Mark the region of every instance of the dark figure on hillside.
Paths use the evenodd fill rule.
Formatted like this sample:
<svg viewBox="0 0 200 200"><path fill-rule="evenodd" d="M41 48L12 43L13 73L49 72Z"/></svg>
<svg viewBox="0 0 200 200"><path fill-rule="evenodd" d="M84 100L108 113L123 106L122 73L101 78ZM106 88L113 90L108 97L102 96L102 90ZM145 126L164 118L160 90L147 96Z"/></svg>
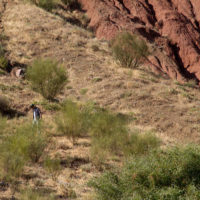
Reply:
<svg viewBox="0 0 200 200"><path fill-rule="evenodd" d="M38 126L39 121L42 117L42 115L40 109L41 108L39 108L34 104L33 103L30 107L33 111L33 125L37 124L36 125Z"/></svg>

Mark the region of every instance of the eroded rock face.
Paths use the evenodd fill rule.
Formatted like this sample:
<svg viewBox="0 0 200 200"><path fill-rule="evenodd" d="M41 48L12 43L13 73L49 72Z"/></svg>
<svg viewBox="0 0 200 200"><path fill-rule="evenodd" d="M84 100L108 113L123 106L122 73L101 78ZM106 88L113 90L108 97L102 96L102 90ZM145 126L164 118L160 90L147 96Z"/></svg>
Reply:
<svg viewBox="0 0 200 200"><path fill-rule="evenodd" d="M95 31L97 37L101 39L103 38L109 40L115 36L117 32L124 29L140 35L147 40L150 44L154 44L156 50L153 56L148 57L153 71L158 72L166 73L172 78L182 82L186 80L185 78L196 78L200 83L200 25L199 27L200 19L200 1L194 0L133 0L79 0L83 7L87 12L88 16L91 18L90 25Z"/></svg>

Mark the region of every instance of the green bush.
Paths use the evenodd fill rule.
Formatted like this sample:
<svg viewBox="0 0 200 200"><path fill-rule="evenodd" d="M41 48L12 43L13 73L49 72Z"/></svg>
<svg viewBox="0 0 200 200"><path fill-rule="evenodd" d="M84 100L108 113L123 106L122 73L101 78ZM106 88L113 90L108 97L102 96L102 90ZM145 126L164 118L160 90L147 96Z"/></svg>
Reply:
<svg viewBox="0 0 200 200"><path fill-rule="evenodd" d="M86 122L87 118L86 112L82 111L81 110L79 106L75 103L69 100L64 103L62 108L58 116L57 115L55 121L56 123L58 132L59 132L65 135L70 138L74 143L77 138L86 134L87 130L86 131L87 126Z"/></svg>
<svg viewBox="0 0 200 200"><path fill-rule="evenodd" d="M187 200L192 199L196 200L200 198L200 193L199 189L200 183L200 149L196 147L189 147L191 148L181 149L175 148L175 149L164 151L159 151L153 152L147 156L133 157L132 160L127 163L124 168L119 171L112 172L108 172L103 175L99 178L94 179L90 182L90 186L96 189L99 200L136 200Z"/></svg>
<svg viewBox="0 0 200 200"><path fill-rule="evenodd" d="M150 132L139 133L141 132L137 130L135 130L135 131L131 133L128 139L123 147L123 151L126 156L137 155L142 155L146 154L150 152L154 149L155 149L159 148L160 144L160 140L156 137L154 133Z"/></svg>
<svg viewBox="0 0 200 200"><path fill-rule="evenodd" d="M30 125L26 125L22 127L21 127L14 133L8 135L3 138L0 144L0 163L1 177L7 179L5 180L9 181L20 176L23 171L24 165L28 163L29 161L33 162L37 162L44 152L44 148L46 147L47 143L45 136L44 137L42 133L39 134L36 129Z"/></svg>
<svg viewBox="0 0 200 200"><path fill-rule="evenodd" d="M42 8L48 11L50 11L57 6L57 5L59 1L60 0L27 0L32 3L33 3Z"/></svg>
<svg viewBox="0 0 200 200"><path fill-rule="evenodd" d="M57 3L57 1L53 0L39 0L38 5L40 7L48 11L52 11L51 10L56 7Z"/></svg>
<svg viewBox="0 0 200 200"><path fill-rule="evenodd" d="M27 77L30 81L32 85L33 89L42 94L44 98L51 100L53 100L54 99L56 95L60 93L64 87L67 81L67 75L65 70L63 66L59 66L58 63L52 60L48 59L40 59L33 62L32 66L28 67L27 73Z"/></svg>
<svg viewBox="0 0 200 200"><path fill-rule="evenodd" d="M91 125L90 130L92 145L91 149L92 153L92 156L94 160L98 161L98 159L102 160L101 156L105 157L111 155L122 155L126 156L135 155L140 155L145 154L149 152L153 149L159 148L160 142L157 137L156 137L151 133L146 133L140 134L137 130L131 133L129 131L127 127L128 118L124 118L119 115L113 114L108 111L100 111L102 110L96 112L93 116Z"/></svg>
<svg viewBox="0 0 200 200"><path fill-rule="evenodd" d="M28 125L26 126L24 126L18 129L16 135L18 135L24 138L26 145L26 146L23 150L23 154L30 160L33 162L38 162L40 158L44 152L44 150L47 145L47 137L40 131L42 130L36 130L39 128L35 127L32 127Z"/></svg>
<svg viewBox="0 0 200 200"><path fill-rule="evenodd" d="M61 168L60 161L61 163L60 159L54 158L56 159L52 159L48 157L44 160L44 166L49 172L53 174L53 173L58 172Z"/></svg>
<svg viewBox="0 0 200 200"><path fill-rule="evenodd" d="M146 133L142 134L136 131L133 133L129 133L127 126L127 124L131 117L123 117L120 115L111 113L111 112L102 109L90 103L86 105L80 106L73 102L68 100L64 103L62 108L55 120L57 127L58 132L65 135L70 138L74 142L78 137L86 135L88 133L91 137L91 153L93 161L97 163L104 160L111 155L124 155L126 156L144 154L148 153L150 151L159 147L160 141L151 133Z"/></svg>
<svg viewBox="0 0 200 200"><path fill-rule="evenodd" d="M146 58L149 53L148 47L144 40L141 39L137 36L127 32L121 32L123 33L119 33L111 42L111 49L113 53L115 59L119 61L120 65L123 67L130 68L134 68L138 66L139 64L143 62L144 58Z"/></svg>
<svg viewBox="0 0 200 200"><path fill-rule="evenodd" d="M5 51L2 45L0 43L0 67L2 70L6 70L8 65L8 61L5 56Z"/></svg>
<svg viewBox="0 0 200 200"><path fill-rule="evenodd" d="M11 109L10 106L10 102L8 98L4 96L0 96L0 112L3 113L10 110Z"/></svg>
<svg viewBox="0 0 200 200"><path fill-rule="evenodd" d="M61 108L61 104L60 106L59 102L50 102L47 100L43 100L45 101L37 101L33 102L33 104L40 105L46 110L53 111L59 111Z"/></svg>
<svg viewBox="0 0 200 200"><path fill-rule="evenodd" d="M4 70L6 70L8 65L8 61L4 56L0 56L0 68Z"/></svg>
<svg viewBox="0 0 200 200"><path fill-rule="evenodd" d="M4 134L5 126L6 128L7 119L0 114L0 137Z"/></svg>
<svg viewBox="0 0 200 200"><path fill-rule="evenodd" d="M98 157L101 153L102 151L114 154L119 154L123 148L124 147L124 143L127 141L128 137L128 133L127 129L125 125L125 122L115 115L107 111L99 111L94 114L90 130L90 134L92 138L92 147L93 155Z"/></svg>

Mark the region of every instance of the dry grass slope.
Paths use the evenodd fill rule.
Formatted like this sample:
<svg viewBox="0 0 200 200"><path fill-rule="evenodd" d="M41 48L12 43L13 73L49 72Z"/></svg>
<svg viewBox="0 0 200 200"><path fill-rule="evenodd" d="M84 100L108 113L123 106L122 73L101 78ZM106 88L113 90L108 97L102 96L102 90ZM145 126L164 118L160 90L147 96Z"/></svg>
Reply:
<svg viewBox="0 0 200 200"><path fill-rule="evenodd" d="M108 108L117 112L134 116L135 120L130 122L130 130L136 127L142 130L154 130L163 141L163 145L173 145L177 143L184 144L191 142L199 143L200 118L199 107L199 100L200 96L199 89L192 83L181 85L168 79L153 75L147 68L147 66L140 66L137 70L123 69L119 68L112 57L106 41L98 41L91 33L80 27L71 24L59 16L47 12L42 9L30 4L25 4L20 1L11 1L7 6L2 18L2 22L4 33L9 39L5 41L5 48L8 53L8 58L11 63L17 62L29 65L37 58L44 57L48 57L53 58L63 65L69 73L69 83L58 97L59 102L63 100L67 97L80 102L86 102L90 101L104 107ZM48 147L48 154L53 158L60 157L62 168L56 175L50 173L38 164L26 166L23 177L20 181L24 184L53 192L65 197L76 193L77 199L92 199L89 194L90 190L86 185L87 181L92 177L100 173L90 161L90 140L87 138L81 138L77 140L77 144L73 145L65 136L56 136L55 127L51 121L56 111L46 109L44 99L38 94L32 91L26 80L19 80L9 76L4 76L0 75L0 95L4 95L11 100L11 107L15 110L26 113L27 117L9 119L10 128L15 128L16 124L20 124L32 120L31 112L27 112L28 106L34 102L40 104L42 109L47 131L52 136L51 141ZM4 191L0 190L0 197L10 197L11 193L10 189ZM86 88L88 92L83 92ZM117 161L117 165L122 164Z"/></svg>

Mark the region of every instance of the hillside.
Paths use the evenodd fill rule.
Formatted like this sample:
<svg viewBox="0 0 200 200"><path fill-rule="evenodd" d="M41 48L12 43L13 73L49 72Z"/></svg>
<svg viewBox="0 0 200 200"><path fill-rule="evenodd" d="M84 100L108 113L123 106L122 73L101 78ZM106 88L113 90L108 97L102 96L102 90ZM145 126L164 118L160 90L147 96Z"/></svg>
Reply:
<svg viewBox="0 0 200 200"><path fill-rule="evenodd" d="M99 106L123 115L131 115L135 119L129 122L130 130L138 129L141 132L154 132L157 137L161 139L163 148L176 145L183 145L191 143L199 144L200 140L199 132L200 126L199 98L200 98L199 88L194 81L183 83L178 82L160 74L154 74L148 64L144 64L135 69L129 69L121 68L115 60L109 47L109 42L103 39L97 39L93 32L87 28L88 19L81 24L81 19L85 19L86 15L83 11L77 10L68 10L61 7L56 8L49 12L32 4L17 0L5 0L0 3L0 36L10 67L22 67L27 68L35 59L42 58L53 58L63 65L68 73L69 82L65 87L61 94L58 95L57 100L62 103L65 99L71 99L82 104L91 102ZM48 102L38 93L32 90L29 83L26 79L20 79L12 76L8 72L0 74L0 95L8 98L11 103L11 108L16 112L16 116L7 114L7 123L8 127L15 129L15 126L28 122L32 122L32 114L28 107L35 102L41 109L43 113L43 121L51 139L48 148L45 152L54 157L58 155L61 160L62 168L56 175L50 175L42 166L40 162L35 164L26 166L23 174L19 179L20 184L24 187L28 186L37 188L46 193L56 193L58 199L71 199L75 192L77 199L81 199L89 200L94 198L91 188L87 187L87 182L93 177L98 176L106 166L100 169L91 161L90 154L91 141L89 137L79 138L76 144L72 144L70 140L64 136L58 136L54 124L55 110L48 107L55 104ZM10 185L4 186L0 186L0 199L10 199L12 196L12 191ZM122 159L112 159L108 164L119 166L122 164ZM19 193L16 191L15 197L19 199ZM178 65L174 65L176 70Z"/></svg>
<svg viewBox="0 0 200 200"><path fill-rule="evenodd" d="M200 21L199 14L199 10L200 6L198 1L192 0L169 0L171 1L163 0L158 1L156 0L118 0L94 1L80 0L91 19L90 24L94 29L98 38L104 38L109 39L114 37L118 31L124 30L128 30L134 33L137 33L152 45L156 46L156 50L150 59L153 64L151 67L155 72L166 73L173 79L183 82L185 78L188 79L195 79L199 80L199 42L200 30L199 25Z"/></svg>

